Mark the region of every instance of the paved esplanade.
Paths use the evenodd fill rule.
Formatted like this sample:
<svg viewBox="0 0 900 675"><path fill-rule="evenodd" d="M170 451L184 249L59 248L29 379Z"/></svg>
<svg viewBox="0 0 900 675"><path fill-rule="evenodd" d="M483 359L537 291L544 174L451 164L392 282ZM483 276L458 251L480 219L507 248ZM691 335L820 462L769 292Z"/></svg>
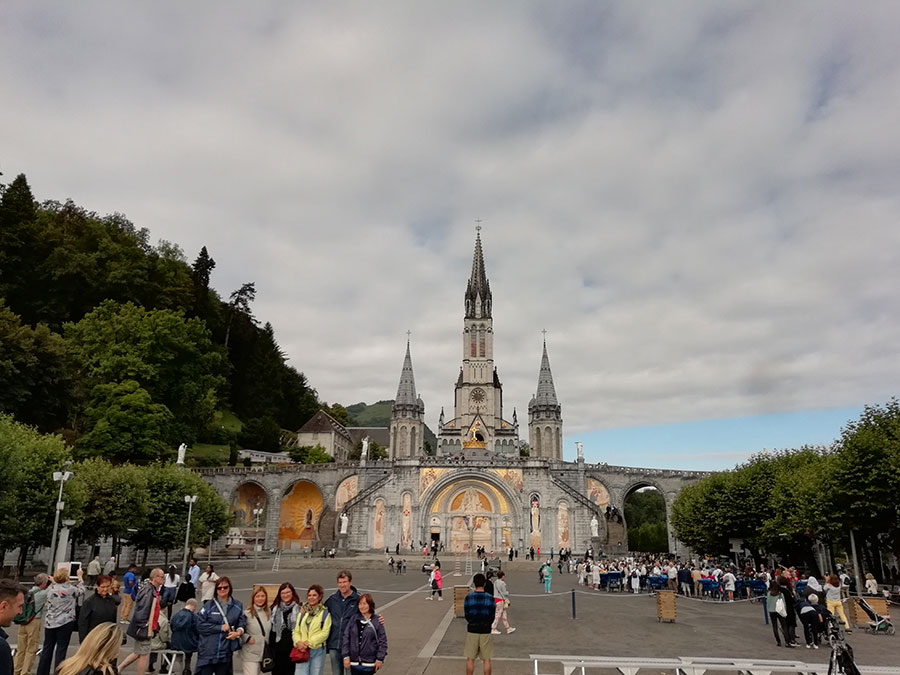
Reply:
<svg viewBox="0 0 900 675"><path fill-rule="evenodd" d="M747 602L719 603L679 598L676 623L658 623L653 596L594 592L578 586L573 575L553 574L553 595L544 595L537 579L537 570L523 571L521 561L506 576L512 596L509 621L518 631L494 636L494 672L499 675L531 673L529 654L665 657L695 656L795 660L816 663L827 663L828 650L784 649L775 646L770 627L764 625L761 605ZM453 564L445 559L444 602L426 602L427 576L421 573L422 557L409 557L409 572L400 576L381 570L352 570L353 559L346 560L354 575L353 584L361 591L372 592L379 612L385 615L389 652L382 674L458 675L464 671L463 648L466 626L463 618L453 618L452 586L463 582L463 578L453 576ZM301 590L316 582L324 585L329 595L335 588L335 569L297 569L277 571L229 570L224 564L216 570L231 577L238 599L247 604L252 583L277 584L288 580ZM869 635L858 629L848 637L860 665L896 666L899 647L898 637ZM576 595L577 620L571 619L571 588L580 590ZM240 656L236 657L235 674L240 675ZM69 655L77 649L77 639L73 639ZM9 629L15 643L15 626Z"/></svg>

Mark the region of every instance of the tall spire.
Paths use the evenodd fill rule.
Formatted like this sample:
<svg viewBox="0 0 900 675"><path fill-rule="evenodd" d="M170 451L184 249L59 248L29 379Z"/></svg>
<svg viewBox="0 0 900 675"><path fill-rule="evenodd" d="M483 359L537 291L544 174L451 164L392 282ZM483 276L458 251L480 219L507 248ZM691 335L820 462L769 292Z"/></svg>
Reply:
<svg viewBox="0 0 900 675"><path fill-rule="evenodd" d="M547 352L546 337L544 337L542 358L540 368L537 392L535 398L535 402L539 405L545 405L558 406L558 404Z"/></svg>
<svg viewBox="0 0 900 675"><path fill-rule="evenodd" d="M417 399L410 349L410 342L408 338L407 343L406 352L401 374L398 390L394 405L399 406L404 405L417 406Z"/></svg>
<svg viewBox="0 0 900 675"><path fill-rule="evenodd" d="M466 318L491 318L491 291L486 275L480 235L481 226L479 223L476 227L476 238L471 275L467 285L465 298L466 302Z"/></svg>

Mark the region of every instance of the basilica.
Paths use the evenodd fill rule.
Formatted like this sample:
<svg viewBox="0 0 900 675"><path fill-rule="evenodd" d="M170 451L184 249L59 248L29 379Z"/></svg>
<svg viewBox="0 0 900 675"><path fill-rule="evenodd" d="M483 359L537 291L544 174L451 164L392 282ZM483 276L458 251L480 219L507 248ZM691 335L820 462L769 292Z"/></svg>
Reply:
<svg viewBox="0 0 900 675"><path fill-rule="evenodd" d="M638 468L585 463L580 447L575 462L563 462L563 425L545 340L535 393L528 404L527 453L515 409L508 418L504 414L502 382L494 361L492 297L479 230L476 235L471 272L465 287L461 363L453 391L453 416L440 412L434 456L425 452L425 406L416 389L409 341L388 429L347 429L322 410L297 432L300 444L321 444L336 462L322 465L271 464L198 470L230 502L234 519L230 540L263 548L300 551L331 546L346 552L391 549L407 553L433 541L451 552L466 552L480 546L498 552L511 548L549 552L563 548L615 555L627 551L627 524L623 519L625 498L635 490L652 486L663 494L668 514L679 490L706 473ZM371 438L388 447L388 459L372 460L365 450ZM349 451L359 439L365 448L359 460L349 461ZM684 552L669 525L669 551Z"/></svg>

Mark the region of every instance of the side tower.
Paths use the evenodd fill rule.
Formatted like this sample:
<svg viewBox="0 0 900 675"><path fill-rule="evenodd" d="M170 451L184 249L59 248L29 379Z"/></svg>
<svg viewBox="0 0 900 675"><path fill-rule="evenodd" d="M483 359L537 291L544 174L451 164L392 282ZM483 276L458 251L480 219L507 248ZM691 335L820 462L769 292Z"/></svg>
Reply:
<svg viewBox="0 0 900 675"><path fill-rule="evenodd" d="M409 457L416 457L424 454L424 423L425 407L423 402L416 392L410 350L410 344L408 339L397 395L392 408L390 426L390 442L389 455L390 459Z"/></svg>
<svg viewBox="0 0 900 675"><path fill-rule="evenodd" d="M562 428L561 407L558 402L551 372L545 339L543 345L543 352L539 374L537 393L532 398L528 406L529 424L529 441L533 456L543 458L562 459Z"/></svg>

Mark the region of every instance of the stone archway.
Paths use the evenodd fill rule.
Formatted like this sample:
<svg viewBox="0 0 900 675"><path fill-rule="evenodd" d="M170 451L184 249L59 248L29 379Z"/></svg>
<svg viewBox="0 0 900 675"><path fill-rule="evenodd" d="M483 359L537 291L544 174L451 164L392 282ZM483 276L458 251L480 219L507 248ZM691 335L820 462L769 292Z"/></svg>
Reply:
<svg viewBox="0 0 900 675"><path fill-rule="evenodd" d="M232 525L229 529L226 538L226 547L232 547L243 548L247 546L265 545L269 498L267 490L256 481L247 481L238 485L233 493L230 506L232 518ZM259 509L263 512L258 514L253 512Z"/></svg>
<svg viewBox="0 0 900 675"><path fill-rule="evenodd" d="M320 519L325 507L322 491L316 483L306 480L298 480L291 484L286 491L282 499L279 525L278 546L284 550L301 550L307 547L312 547L320 537L318 529Z"/></svg>
<svg viewBox="0 0 900 675"><path fill-rule="evenodd" d="M668 552L674 552L673 533L670 520L671 516L671 506L661 485L651 479L643 478L629 483L621 492L621 503L613 509L613 515L608 536L610 543L615 536L619 542L618 548L623 551L629 549L628 540L628 524L625 518L625 505L629 498L637 492L648 488L654 490L660 495L664 510L664 515L666 526ZM660 553L664 551L652 551L652 553Z"/></svg>
<svg viewBox="0 0 900 675"><path fill-rule="evenodd" d="M447 472L431 482L420 497L421 509L417 519L417 526L427 540L438 540L444 544L446 550L459 553L482 545L489 551L501 552L521 535L521 517L522 509L520 501L502 480L495 480L484 473L463 470Z"/></svg>

